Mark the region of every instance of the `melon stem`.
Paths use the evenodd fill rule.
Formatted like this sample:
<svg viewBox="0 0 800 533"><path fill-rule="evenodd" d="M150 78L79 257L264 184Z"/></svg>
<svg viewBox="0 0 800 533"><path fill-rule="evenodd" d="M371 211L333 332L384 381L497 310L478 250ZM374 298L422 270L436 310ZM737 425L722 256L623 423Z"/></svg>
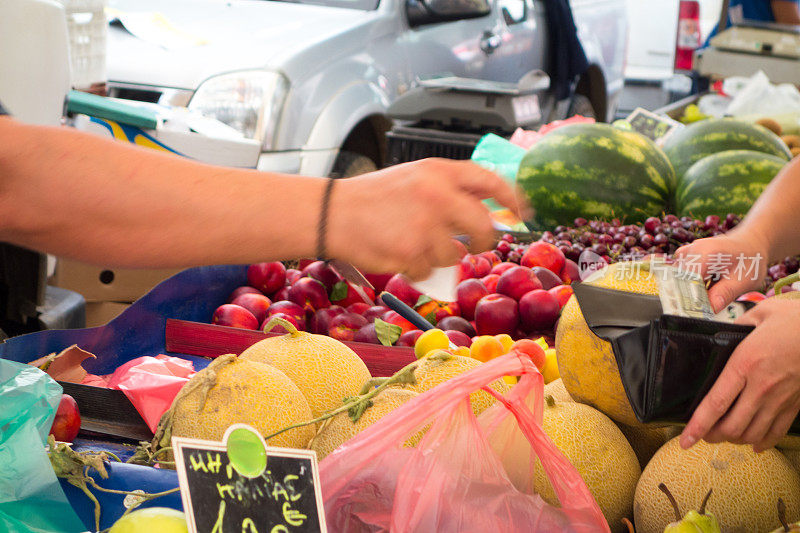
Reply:
<svg viewBox="0 0 800 533"><path fill-rule="evenodd" d="M363 385L358 394L359 396L368 393L372 388L380 385L390 378L384 377L379 377L375 378L371 378Z"/></svg>
<svg viewBox="0 0 800 533"><path fill-rule="evenodd" d="M699 509L699 514L704 515L705 515L706 507L713 490L711 487L703 500L700 508Z"/></svg>
<svg viewBox="0 0 800 533"><path fill-rule="evenodd" d="M682 518L678 504L674 497L666 486L663 482L658 485L659 490L661 490L668 498L672 506L675 513L676 518L676 522L681 522Z"/></svg>
<svg viewBox="0 0 800 533"><path fill-rule="evenodd" d="M785 532L790 532L791 530L788 524L786 517L786 506L783 500L779 496L777 505L779 521L783 527Z"/></svg>
<svg viewBox="0 0 800 533"><path fill-rule="evenodd" d="M775 295L781 294L781 291L784 286L790 285L795 282L800 281L800 271L780 279L774 284L774 289Z"/></svg>
<svg viewBox="0 0 800 533"><path fill-rule="evenodd" d="M297 336L299 332L293 324L287 320L280 317L274 316L267 323L264 327L263 332L266 333L270 332L274 327L281 326L285 328L288 333L293 336Z"/></svg>
<svg viewBox="0 0 800 533"><path fill-rule="evenodd" d="M325 413L315 419L291 425L280 430L265 437L265 442L287 431L301 427L325 421L339 414L364 405L381 392L392 385L397 384L411 384L415 383L414 372L420 362L416 361L407 365L393 375L389 378L385 378L381 383L367 392L351 398L346 399L341 406ZM374 384L374 380L369 380L366 385Z"/></svg>
<svg viewBox="0 0 800 533"><path fill-rule="evenodd" d="M633 525L629 519L627 518L622 518L622 523L626 526L628 533L635 533L635 531Z"/></svg>

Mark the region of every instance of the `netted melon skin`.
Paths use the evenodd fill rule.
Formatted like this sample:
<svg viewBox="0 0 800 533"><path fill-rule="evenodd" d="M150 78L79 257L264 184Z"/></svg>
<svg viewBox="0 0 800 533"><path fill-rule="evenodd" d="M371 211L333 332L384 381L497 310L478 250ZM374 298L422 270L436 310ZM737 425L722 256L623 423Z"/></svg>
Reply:
<svg viewBox="0 0 800 533"><path fill-rule="evenodd" d="M800 518L800 477L785 457L774 448L758 454L754 453L751 446L727 443L711 444L701 441L688 450L683 450L679 443L679 437L675 437L662 447L653 457L644 470L637 486L634 507L634 516L637 533L661 533L667 524L674 521L674 512L668 500L658 489L659 482L666 484L684 513L692 509L698 509L709 489L714 489L706 508L717 518L723 533L770 532L780 526L776 509L778 498L782 498L787 508L786 518L792 523Z"/></svg>

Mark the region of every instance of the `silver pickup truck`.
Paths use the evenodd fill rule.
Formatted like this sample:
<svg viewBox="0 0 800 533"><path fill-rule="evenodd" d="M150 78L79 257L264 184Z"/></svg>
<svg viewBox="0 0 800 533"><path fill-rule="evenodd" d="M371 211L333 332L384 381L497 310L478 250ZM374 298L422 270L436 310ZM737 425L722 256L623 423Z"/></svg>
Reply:
<svg viewBox="0 0 800 533"><path fill-rule="evenodd" d="M262 170L313 175L349 175L373 169L385 160L386 133L391 125L386 109L421 79L445 75L516 83L527 72L548 67L548 33L544 0L112 0L108 6L132 20L128 27L113 23L109 31L108 78L112 96L183 106L217 119L261 143L262 151L252 166ZM560 116L546 116L552 120L578 112L606 120L612 117L622 88L627 29L625 0L571 0L577 30L590 65L578 82L570 105L558 106ZM151 24L142 31L140 22L149 18Z"/></svg>

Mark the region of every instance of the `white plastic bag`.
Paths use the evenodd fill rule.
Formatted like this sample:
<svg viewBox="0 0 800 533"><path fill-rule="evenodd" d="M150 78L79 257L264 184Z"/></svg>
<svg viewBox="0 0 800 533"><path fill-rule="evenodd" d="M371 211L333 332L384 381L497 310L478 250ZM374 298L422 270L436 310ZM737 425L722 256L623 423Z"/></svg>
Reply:
<svg viewBox="0 0 800 533"><path fill-rule="evenodd" d="M723 90L734 98L727 107L727 114L734 116L752 115L757 114L768 115L791 112L800 112L800 92L794 85L786 83L774 86L763 71L759 71L745 82L740 78L734 78L726 79L723 85Z"/></svg>

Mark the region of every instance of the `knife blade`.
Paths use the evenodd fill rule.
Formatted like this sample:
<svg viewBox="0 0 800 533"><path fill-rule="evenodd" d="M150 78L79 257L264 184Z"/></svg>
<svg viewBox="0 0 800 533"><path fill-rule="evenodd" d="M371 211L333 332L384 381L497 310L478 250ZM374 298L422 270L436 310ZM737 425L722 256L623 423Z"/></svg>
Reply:
<svg viewBox="0 0 800 533"><path fill-rule="evenodd" d="M376 289L359 270L351 264L337 259L328 260L329 265L334 268L340 276L360 287L368 287L374 291Z"/></svg>
<svg viewBox="0 0 800 533"><path fill-rule="evenodd" d="M368 287L374 291L374 287L363 275L359 270L349 263L339 260L334 259L328 261L328 265L341 277L350 283L353 288L363 301L373 307L375 303L364 291L363 287Z"/></svg>

